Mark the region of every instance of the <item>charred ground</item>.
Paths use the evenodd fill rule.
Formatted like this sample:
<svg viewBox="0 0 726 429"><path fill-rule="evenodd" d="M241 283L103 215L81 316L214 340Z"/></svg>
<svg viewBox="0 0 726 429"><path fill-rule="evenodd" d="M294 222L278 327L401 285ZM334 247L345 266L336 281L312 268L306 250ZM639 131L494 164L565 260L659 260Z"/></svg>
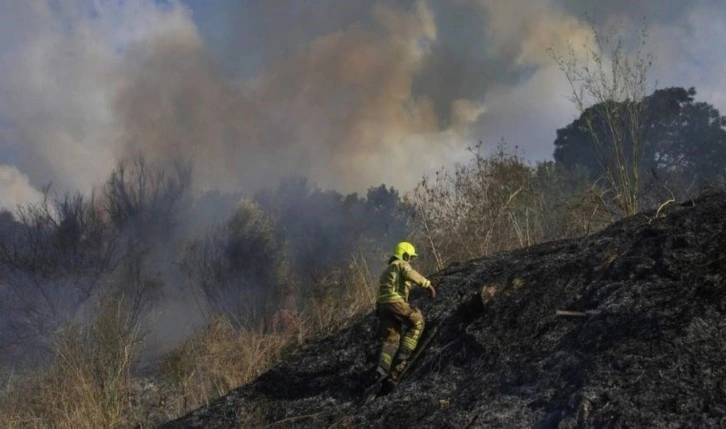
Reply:
<svg viewBox="0 0 726 429"><path fill-rule="evenodd" d="M439 324L439 333L403 385L367 406L360 406L361 395L369 383L378 348L376 317L372 314L336 334L304 345L255 381L164 427L170 428L197 427L471 427L581 428L594 427L726 427L726 194L718 192L683 204L671 204L659 212L644 213L616 223L599 233L580 239L558 241L451 266L432 277L440 293L433 304L424 296L414 296L412 303L421 307L429 325ZM580 316L557 316L558 308L585 313Z"/></svg>

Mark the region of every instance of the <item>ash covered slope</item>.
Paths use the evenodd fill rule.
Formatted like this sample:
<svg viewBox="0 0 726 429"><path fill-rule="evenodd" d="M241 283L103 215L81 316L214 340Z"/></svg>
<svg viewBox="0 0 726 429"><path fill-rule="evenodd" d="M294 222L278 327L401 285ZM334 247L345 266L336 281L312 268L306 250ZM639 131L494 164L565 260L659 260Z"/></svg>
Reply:
<svg viewBox="0 0 726 429"><path fill-rule="evenodd" d="M294 354L255 381L165 427L429 427L529 427L546 428L601 427L726 427L726 194L713 194L685 204L669 206L657 220L651 212L621 221L599 233L583 239L554 242L449 267L433 278L439 282L439 298L432 304L424 296L414 299L431 323L440 322L439 333L410 376L397 390L365 407L358 404L377 353L376 322L373 315L328 338L301 346ZM583 311L583 317L557 317L556 309Z"/></svg>

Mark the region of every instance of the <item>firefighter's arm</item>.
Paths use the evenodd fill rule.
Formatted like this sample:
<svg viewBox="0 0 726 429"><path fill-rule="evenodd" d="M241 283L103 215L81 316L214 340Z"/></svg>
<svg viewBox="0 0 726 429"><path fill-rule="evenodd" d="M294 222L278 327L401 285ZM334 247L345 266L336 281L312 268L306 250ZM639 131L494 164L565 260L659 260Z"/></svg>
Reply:
<svg viewBox="0 0 726 429"><path fill-rule="evenodd" d="M432 299L436 297L436 292L430 280L427 279L412 268L408 263L403 266L403 273L406 279L424 288L428 289L431 295Z"/></svg>

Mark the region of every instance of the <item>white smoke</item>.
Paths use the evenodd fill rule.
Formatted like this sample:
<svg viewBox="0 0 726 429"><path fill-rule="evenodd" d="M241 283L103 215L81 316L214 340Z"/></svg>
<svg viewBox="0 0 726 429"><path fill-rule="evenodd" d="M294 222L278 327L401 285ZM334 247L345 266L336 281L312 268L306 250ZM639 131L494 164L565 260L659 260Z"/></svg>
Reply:
<svg viewBox="0 0 726 429"><path fill-rule="evenodd" d="M42 201L43 196L42 193L31 185L28 176L19 171L16 166L6 165L0 165L0 210L14 211L21 205L36 203Z"/></svg>
<svg viewBox="0 0 726 429"><path fill-rule="evenodd" d="M194 161L196 189L249 190L272 183L281 176L302 174L321 184L344 191L359 190L384 182L405 190L415 184L423 174L465 156L465 148L479 139L492 143L503 137L523 149L532 160L551 157L555 130L568 124L577 114L566 98L570 89L546 50L581 46L592 34L580 13L594 7L603 17L598 24L621 20L638 23L641 15L655 17L649 39L658 58L653 73L661 86L695 86L704 99L726 109L726 86L720 77L726 58L717 48L723 39L726 8L721 1L706 1L665 12L661 1L639 2L637 9L622 1L608 3L566 0L515 1L467 0L321 2L304 14L314 25L290 15L289 8L269 3L244 7L234 2L211 3L196 7L219 8L218 15L253 14L244 23L265 22L231 35L221 46L212 46L196 15L181 1L126 0L68 1L35 0L23 2L3 2L0 9L0 163L14 163L36 189L50 182L64 190L88 192L99 185L119 159L140 152L155 158L175 157ZM254 62L257 75L231 73L224 65L246 62ZM233 37L254 38L254 30L273 41L249 43Z"/></svg>
<svg viewBox="0 0 726 429"><path fill-rule="evenodd" d="M87 193L107 175L115 163L114 143L119 133L117 121L111 104L121 80L118 71L125 58L125 50L129 45L183 28L194 31L189 14L175 3L168 7L157 6L152 2L133 0L122 2L93 2L93 15L88 14L85 2L50 2L35 0L28 2L13 2L3 6L5 19L15 18L21 21L0 29L0 40L12 40L12 44L0 42L0 93L4 94L0 107L0 115L5 133L4 144L21 146L24 155L20 165L37 185L52 182L63 190L78 190Z"/></svg>

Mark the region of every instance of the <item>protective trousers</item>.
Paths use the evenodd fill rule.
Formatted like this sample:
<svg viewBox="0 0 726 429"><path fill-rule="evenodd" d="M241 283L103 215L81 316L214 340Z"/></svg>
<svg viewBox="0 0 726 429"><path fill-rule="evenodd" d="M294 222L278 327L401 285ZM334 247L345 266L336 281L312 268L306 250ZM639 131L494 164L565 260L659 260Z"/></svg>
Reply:
<svg viewBox="0 0 726 429"><path fill-rule="evenodd" d="M378 303L377 312L380 323L380 334L383 342L380 353L378 367L387 373L390 372L394 357L398 351L397 361L403 361L407 360L415 349L422 334L424 329L424 319L421 311L411 306L405 302L396 302L392 303ZM401 340L402 325L406 327L405 334Z"/></svg>

